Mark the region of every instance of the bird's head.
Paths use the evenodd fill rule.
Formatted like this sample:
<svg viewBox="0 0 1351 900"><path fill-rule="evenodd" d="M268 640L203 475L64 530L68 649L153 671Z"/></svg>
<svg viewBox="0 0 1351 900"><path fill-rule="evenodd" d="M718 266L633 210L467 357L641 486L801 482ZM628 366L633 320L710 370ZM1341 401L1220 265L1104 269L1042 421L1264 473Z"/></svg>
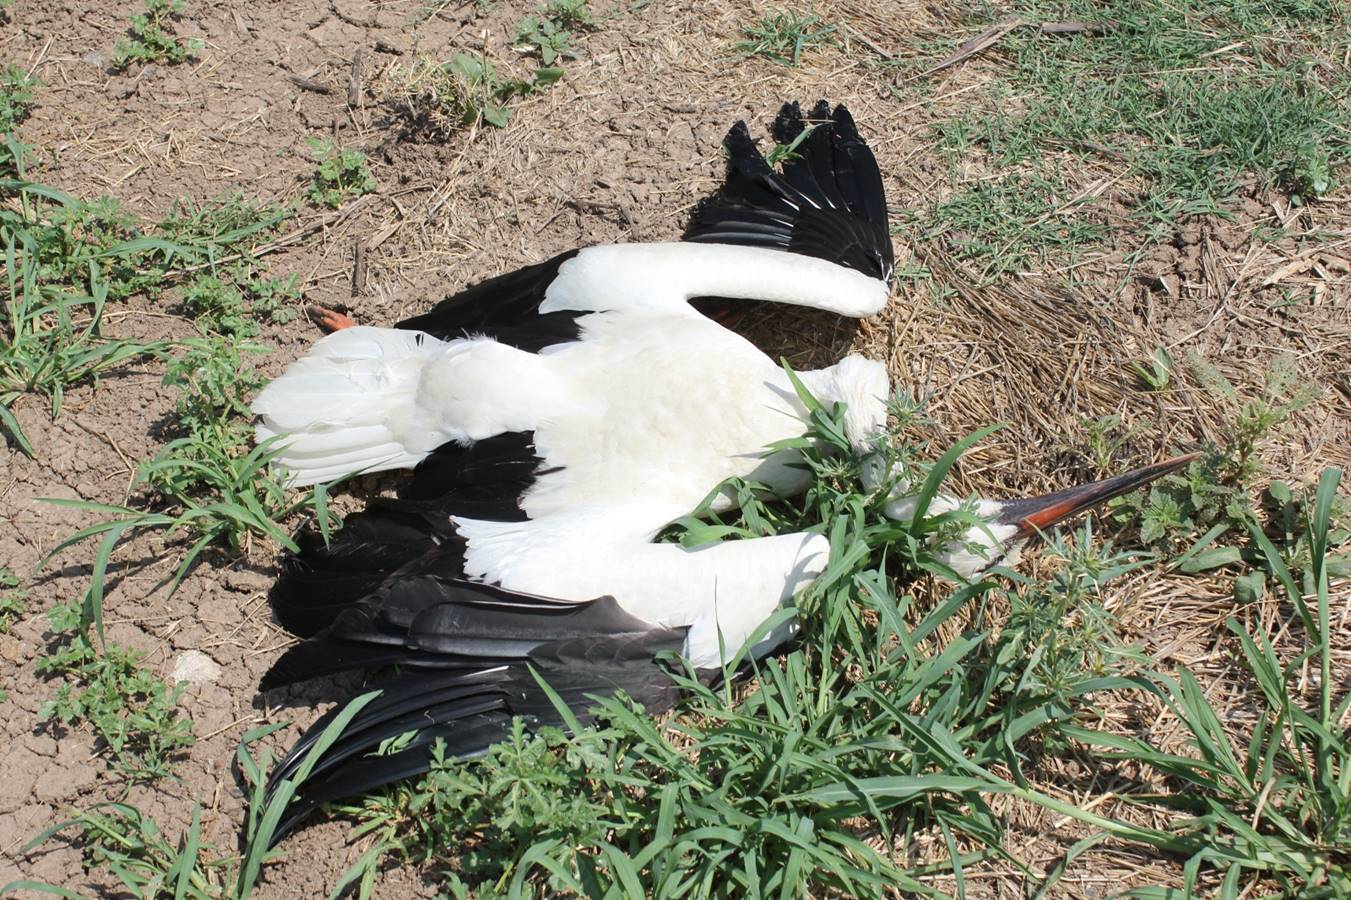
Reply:
<svg viewBox="0 0 1351 900"><path fill-rule="evenodd" d="M1057 524L1121 495L1131 492L1189 464L1200 455L1194 453L1176 457L1105 479L1026 499L1004 500L978 499L971 509L978 522L969 525L961 536L947 540L934 554L937 560L964 578L972 578L996 565L1015 565L1027 547ZM915 516L917 501L913 494L898 490L885 509L887 516L898 521L911 521ZM933 498L925 514L932 517L962 507L963 500L940 494Z"/></svg>

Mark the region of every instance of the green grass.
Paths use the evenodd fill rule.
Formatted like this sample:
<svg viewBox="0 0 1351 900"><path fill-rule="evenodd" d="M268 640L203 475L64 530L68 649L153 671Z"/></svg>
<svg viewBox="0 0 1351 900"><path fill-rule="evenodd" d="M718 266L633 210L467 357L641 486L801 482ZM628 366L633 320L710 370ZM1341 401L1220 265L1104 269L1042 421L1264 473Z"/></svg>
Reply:
<svg viewBox="0 0 1351 900"><path fill-rule="evenodd" d="M921 896L943 895L933 880L948 878L961 895L973 865L1000 859L1049 892L1068 865L1109 839L1182 863L1186 893L1218 885L1227 897L1260 882L1293 897L1336 897L1351 889L1351 860L1345 852L1351 820L1351 744L1338 724L1351 702L1330 679L1335 626L1330 589L1338 472L1330 468L1289 519L1309 552L1301 584L1270 540L1252 536L1296 620L1298 651L1281 656L1267 640L1276 623L1230 624L1236 668L1230 684L1247 692L1252 715L1237 719L1215 705L1186 668L1166 671L1116 639L1113 619L1100 604L1104 584L1150 561L1098 541L1087 526L1071 542L1055 536L1046 555L1060 562L1046 579L981 580L927 606L898 586L941 568L926 551L962 514L898 524L880 515L886 492L865 493L842 428L842 409L812 408L815 444L804 447L815 485L798 502L771 503L745 485L741 514L710 524L682 523L695 541L812 526L831 539L831 567L796 603L804 630L783 656L752 663L753 686L706 686L671 662L687 696L671 720L657 723L622 697L602 700L599 728L517 732L477 762L437 761L428 776L340 808L371 844L339 883L369 897L381 866L415 862L450 896L490 897L565 891L602 898L616 885L629 897L871 895L890 889ZM189 896L247 898L262 876L268 836L304 772L263 809L261 784L271 759L255 760L240 746L241 769L253 787L242 858L206 861L195 829L174 845L134 808L99 808L76 817L92 864L142 885L190 879ZM1056 866L1041 873L1008 853L1005 818L991 802L1001 794L1074 820L1089 831ZM1110 779L1117 801L1088 810L1033 786L1031 775L1045 760L1070 753L1097 759L1092 785L1063 784L1076 797ZM926 468L921 493L931 497L976 433ZM1155 710L1163 710L1182 735L1167 751L1146 739ZM926 864L906 863L905 849L923 834L948 849ZM1108 731L1101 710L1142 709L1140 720ZM924 448L897 445L891 461L913 473ZM1320 673L1311 695L1301 688L1306 670ZM896 404L910 425L921 415L911 404Z"/></svg>
<svg viewBox="0 0 1351 900"><path fill-rule="evenodd" d="M177 707L184 686L171 687L141 665L143 654L111 642L95 645L79 604L56 607L49 612L53 633L59 637L55 651L37 662L37 673L65 679L54 697L40 706L39 719L54 719L70 727L88 723L100 742L100 752L106 755L110 767L129 781L152 781L169 775L174 761L193 741L190 721Z"/></svg>
<svg viewBox="0 0 1351 900"><path fill-rule="evenodd" d="M176 716L177 693L139 666L138 655L104 639L102 602L110 556L124 536L145 529L164 529L189 541L173 581L174 586L211 543L219 540L238 553L257 535L291 546L279 520L317 500L323 519L323 493L298 495L285 489L269 465L273 450L253 447L247 399L263 382L248 360L263 349L249 340L263 323L287 321L300 298L297 278L269 277L251 248L272 234L291 212L233 194L203 203L182 199L158 222L141 221L108 196L85 202L27 178L26 148L10 135L2 146L12 177L0 181L0 192L13 201L0 209L0 246L4 248L0 332L0 423L19 447L36 455L11 408L27 393L46 396L53 416L59 415L66 390L133 361L155 358L166 361L164 381L178 392L171 440L138 468L129 505L53 501L100 514L101 520L60 543L55 553L90 537L99 537L90 584L76 607L60 607L52 613L65 622L61 644L38 668L68 680L42 714L70 724L88 722L101 739L113 767L130 779L161 778L190 738L188 722ZM200 338L146 342L105 336L101 327L107 305L138 295L153 300L177 298L196 324ZM6 595L5 622L18 609Z"/></svg>
<svg viewBox="0 0 1351 900"><path fill-rule="evenodd" d="M163 239L133 233L114 203L80 201L55 189L25 180L25 148L10 136L0 147L0 172L8 159L15 177L0 180L0 196L14 196L17 206L0 207L0 251L5 255L0 293L0 426L30 455L36 453L11 410L15 400L30 392L47 397L53 418L59 414L66 389L133 360L164 353L166 343L105 338L100 330L106 303L129 290L128 283L143 266L162 269L191 250Z"/></svg>
<svg viewBox="0 0 1351 900"><path fill-rule="evenodd" d="M513 46L525 56L533 57L537 64L529 77L515 77L501 73L486 53L472 54L458 51L445 61L417 53L409 64L390 68L385 97L400 112L412 133L441 137L461 128L482 124L502 128L510 122L512 101L546 90L565 75L559 64L578 55L571 42L577 30L595 25L586 0L551 0L535 14L522 18L513 31Z"/></svg>
<svg viewBox="0 0 1351 900"><path fill-rule="evenodd" d="M445 135L459 128L481 124L504 128L511 116L510 102L516 98L528 96L553 84L564 75L560 67L540 66L528 80L503 76L486 56L457 52L443 63L424 56L416 58L407 66L393 69L391 73L392 88L388 97L403 113L414 131Z"/></svg>
<svg viewBox="0 0 1351 900"><path fill-rule="evenodd" d="M194 58L204 45L199 39L182 39L175 34L173 24L186 9L186 0L145 0L145 11L131 17L127 36L116 43L113 55L113 70L124 70L135 64L161 63L168 64L179 64Z"/></svg>
<svg viewBox="0 0 1351 900"><path fill-rule="evenodd" d="M1333 191L1351 159L1351 107L1344 102L1351 80L1341 58L1351 23L1342 4L1312 0L1284 3L1238 0L1203 5L1177 0L1124 1L1104 3L1021 3L1016 13L1028 21L1107 21L1115 24L1103 34L1050 37L1015 29L1000 41L1013 59L959 115L938 125L939 145L955 163L979 149L999 179L959 185L957 195L918 217L913 230L926 236L956 231L960 255L978 258L986 274L999 274L1050 256L1069 262L1085 247L1107 241L1100 199L1062 208L1066 197L1047 161L1058 160L1057 169L1097 165L1128 175L1114 192L1131 194L1124 214L1136 220L1147 242L1168 238L1183 216L1211 213L1226 215L1239 188L1249 182L1287 192L1295 203L1314 202ZM1006 19L1006 12L990 8L990 21Z"/></svg>
<svg viewBox="0 0 1351 900"><path fill-rule="evenodd" d="M41 83L18 65L6 64L0 67L0 136L12 133L20 122L26 117L35 100L34 90Z"/></svg>
<svg viewBox="0 0 1351 900"><path fill-rule="evenodd" d="M15 201L0 208L0 367L0 426L27 454L37 453L13 415L13 403L28 393L48 398L52 417L59 415L66 390L133 361L167 355L171 344L104 336L101 323L108 304L139 294L155 296L184 278L174 267L193 265L198 273L184 291L189 307L196 303L208 329L253 333L246 318L284 321L298 297L294 282L265 278L247 248L276 228L290 212L233 195L205 203L181 200L160 223L142 222L109 196L84 201L28 177L30 150L11 135L0 140L0 197Z"/></svg>
<svg viewBox="0 0 1351 900"><path fill-rule="evenodd" d="M275 760L269 750L257 759L250 750L255 743L284 726L271 724L244 733L236 750L236 762L250 794L241 854L223 853L202 841L201 802L194 803L191 825L176 844L171 844L158 824L133 804L120 802L100 803L44 830L25 845L22 852L30 852L60 832L77 829L86 870L101 870L121 883L130 896L144 898L172 897L196 900L247 900L258 885L264 863L281 857L281 850L268 850L277 823L294 794L295 782L284 782L266 806L266 775ZM324 733L298 771L298 778L306 777L317 759L333 742L372 694L352 702ZM74 898L81 896L60 886L18 879L0 888L3 895L24 889Z"/></svg>
<svg viewBox="0 0 1351 900"><path fill-rule="evenodd" d="M958 257L979 266L978 277L985 281L1040 265L1075 261L1085 249L1098 245L1110 233L1106 223L1085 212L1087 201L1072 198L1060 176L1036 174L1010 174L991 181L978 182L940 203L918 219L919 238L927 242L942 237Z"/></svg>
<svg viewBox="0 0 1351 900"><path fill-rule="evenodd" d="M838 46L837 26L824 24L819 15L801 13L787 9L781 9L768 14L744 30L744 38L733 44L733 50L743 57L759 56L787 66L798 66L804 52L814 49Z"/></svg>
<svg viewBox="0 0 1351 900"><path fill-rule="evenodd" d="M126 536L145 530L161 530L189 541L170 583L174 589L209 545L222 540L234 553L244 552L250 540L261 536L288 550L295 547L281 523L296 513L310 508L327 528L329 517L323 485L301 494L287 489L271 464L278 450L270 445L253 446L248 397L265 382L246 360L263 349L233 336L214 334L181 343L185 351L168 362L164 381L180 390L176 408L179 436L167 442L152 459L140 465L133 486L146 489L140 505L119 506L78 500L48 500L53 504L96 512L104 518L59 542L43 562L92 537L100 537L90 584L83 600L85 618L102 638L102 604L108 560Z"/></svg>

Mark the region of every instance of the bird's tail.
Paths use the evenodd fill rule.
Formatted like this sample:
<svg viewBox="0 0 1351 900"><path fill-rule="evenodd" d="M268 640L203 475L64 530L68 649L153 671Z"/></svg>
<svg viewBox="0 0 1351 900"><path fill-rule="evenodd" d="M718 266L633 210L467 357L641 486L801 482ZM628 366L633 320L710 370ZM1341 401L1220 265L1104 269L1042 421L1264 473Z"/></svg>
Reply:
<svg viewBox="0 0 1351 900"><path fill-rule="evenodd" d="M297 361L260 393L251 408L260 418L255 430L258 442L277 437L281 450L274 463L288 471L289 485L311 485L356 472L370 472L414 466L441 441L410 446L406 438L423 367L443 352L445 343L420 332L368 327L351 327L335 332L317 343L307 356Z"/></svg>
<svg viewBox="0 0 1351 900"><path fill-rule="evenodd" d="M728 156L728 172L721 190L696 207L683 240L770 247L824 259L886 281L894 266L883 183L874 156L859 134L847 109L820 101L805 117L797 102L784 104L773 125L772 136L781 149L782 171L777 173L757 148L744 122L736 122L723 142Z"/></svg>

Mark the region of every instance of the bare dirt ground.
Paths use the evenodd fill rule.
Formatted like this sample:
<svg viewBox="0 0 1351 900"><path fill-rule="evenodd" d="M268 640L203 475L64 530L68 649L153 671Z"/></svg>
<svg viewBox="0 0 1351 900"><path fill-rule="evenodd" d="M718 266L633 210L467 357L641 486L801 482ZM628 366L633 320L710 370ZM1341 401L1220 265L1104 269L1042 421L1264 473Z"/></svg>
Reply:
<svg viewBox="0 0 1351 900"><path fill-rule="evenodd" d="M16 0L0 30L0 58L34 70L46 83L22 135L40 150L39 177L79 197L114 194L140 215L161 215L183 194L203 199L237 188L271 201L299 199L314 169L305 138L328 135L370 154L380 189L336 214L307 206L286 227L310 232L269 259L272 273L300 273L307 302L347 306L363 321L380 324L423 309L454 287L587 243L676 239L692 204L721 178L720 141L730 122L744 117L760 135L783 99L824 97L848 104L877 153L894 211L921 209L952 189L931 131L984 76L981 60L912 84L878 62L883 54L909 59L920 42L947 35L953 24L928 5L902 2L833 4L829 16L852 29L848 47L812 54L797 69L733 55L729 46L766 8L722 0L598 7L599 27L577 37L578 56L556 87L518 103L508 127L470 129L439 142L411 141L379 96L385 71L420 48L441 56L461 47L511 61L510 30L533 3L457 4L419 22L421 0L289 0L271 3L192 3L178 30L206 41L197 62L108 73L109 52L133 10L131 3ZM1323 466L1351 464L1351 196L1345 191L1303 210L1253 187L1235 219L1197 218L1127 275L1120 246L1092 256L1067 287L1063 272L1026 272L998 288L975 288L941 241L898 247L900 257L958 287L940 298L920 281L905 281L886 312L854 329L795 312L762 313L756 326L766 346L801 366L852 346L887 361L899 385L936 392L931 408L946 442L995 420L1013 424L965 460L963 486L998 495L1046 490L1095 474L1077 420L1112 414L1145 427L1115 461L1122 466L1193 448L1217 427L1212 405L1190 384L1161 395L1136 391L1122 367L1161 346L1201 350L1238 386L1258 387L1265 364L1280 350L1295 352L1302 377L1324 387L1320 398L1264 456L1271 471L1305 479ZM151 535L120 549L106 606L109 637L148 652L147 663L167 678L182 653L199 650L221 667L218 678L189 687L182 701L198 738L171 780L128 791L107 773L89 734L38 720L37 709L54 688L32 671L51 641L44 609L80 595L94 547L73 549L37 576L27 614L0 643L0 685L7 691L0 748L0 884L23 876L98 895L108 886L82 870L79 849L56 841L24 854L22 844L75 809L126 796L173 834L186 827L194 799L204 804L203 841L233 848L245 805L231 757L242 733L262 723L293 721L268 741L283 748L316 716L315 697L297 692L284 709L265 705L254 686L289 638L271 622L265 600L277 549L258 541L242 558L214 551L168 599L162 585L183 550ZM122 504L137 461L153 454L172 401L158 366L146 363L71 392L57 421L35 397L16 407L39 457L0 446L0 563L27 574L56 543L94 518L38 502L52 496ZM1114 585L1112 601L1130 638L1225 685L1219 626L1234 606L1227 582L1153 576ZM327 822L289 839L290 860L270 871L260 897L320 896L364 848L345 843L345 825ZM1139 855L1088 855L1056 888L1068 896L1096 896L1169 869ZM108 316L110 334L188 336L192 324L169 303L131 303ZM1009 848L1033 867L1050 866L1076 833L1050 815L1012 813L1026 846ZM318 332L302 316L261 336L275 350L261 365L272 376L305 350ZM1021 875L994 863L966 885L975 896L1021 896ZM1283 284L1316 291L1317 301L1295 313L1271 309L1263 295ZM429 895L415 872L394 870L382 875L381 896ZM365 244L365 290L353 294L355 247ZM362 82L348 103L352 60L363 52ZM1287 230L1288 238L1256 241L1258 225ZM1297 235L1317 229L1333 238L1308 246ZM1344 589L1336 600L1345 628L1351 599ZM1343 640L1341 666L1351 666L1351 647Z"/></svg>

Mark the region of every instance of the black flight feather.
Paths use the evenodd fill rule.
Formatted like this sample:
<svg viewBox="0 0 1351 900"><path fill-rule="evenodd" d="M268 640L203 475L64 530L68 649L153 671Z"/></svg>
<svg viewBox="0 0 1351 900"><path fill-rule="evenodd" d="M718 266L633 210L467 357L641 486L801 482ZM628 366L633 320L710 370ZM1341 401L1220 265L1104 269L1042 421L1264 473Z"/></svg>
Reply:
<svg viewBox="0 0 1351 900"><path fill-rule="evenodd" d="M696 207L684 240L769 247L828 260L883 280L889 279L894 262L881 175L871 151L859 135L849 112L841 105L832 110L823 100L804 118L797 102L783 105L771 131L778 144L791 144L810 124L814 126L784 165L782 173L775 173L757 149L744 122L735 123L723 142L728 154L728 172L722 190Z"/></svg>
<svg viewBox="0 0 1351 900"><path fill-rule="evenodd" d="M685 630L643 626L645 630L574 638L539 644L526 658L472 672L411 672L395 676L380 686L381 693L363 709L318 760L274 834L275 843L319 805L429 771L437 744L444 758L473 758L511 734L512 720L519 716L531 731L544 726L562 727L566 722L535 678L537 672L583 726L594 721L589 711L594 698L623 692L655 713L671 708L679 692L657 661L658 654L681 650ZM338 708L316 721L269 776L268 793L275 791L281 781L294 775L319 736L338 713ZM632 619L610 603L592 605L593 618L628 627ZM374 756L387 740L404 737L397 752Z"/></svg>

